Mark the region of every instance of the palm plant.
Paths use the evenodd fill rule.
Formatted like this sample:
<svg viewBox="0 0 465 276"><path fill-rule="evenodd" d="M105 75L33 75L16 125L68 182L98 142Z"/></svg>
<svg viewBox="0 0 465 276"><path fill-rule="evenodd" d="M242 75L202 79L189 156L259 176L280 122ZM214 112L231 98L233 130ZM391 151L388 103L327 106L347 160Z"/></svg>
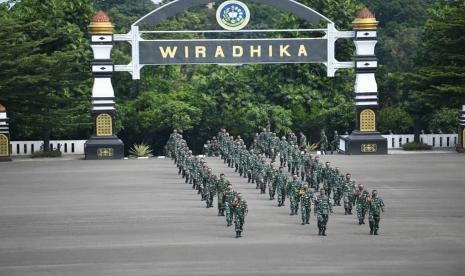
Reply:
<svg viewBox="0 0 465 276"><path fill-rule="evenodd" d="M129 154L132 156L137 157L147 157L151 155L152 155L152 150L150 146L146 144L140 143L142 144L134 144L134 146L129 150Z"/></svg>

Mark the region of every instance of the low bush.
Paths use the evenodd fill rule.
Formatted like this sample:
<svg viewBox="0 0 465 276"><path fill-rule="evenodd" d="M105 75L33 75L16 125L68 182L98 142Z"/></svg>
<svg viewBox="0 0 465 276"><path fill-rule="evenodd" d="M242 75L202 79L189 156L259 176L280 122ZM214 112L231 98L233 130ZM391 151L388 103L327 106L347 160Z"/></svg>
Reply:
<svg viewBox="0 0 465 276"><path fill-rule="evenodd" d="M45 152L43 151L34 152L31 156L31 158L57 158L62 157L62 155L61 151L57 150L52 150L54 151L49 151Z"/></svg>
<svg viewBox="0 0 465 276"><path fill-rule="evenodd" d="M407 143L403 145L403 150L408 151L423 151L432 150L432 146L426 144L420 143L410 142L412 143Z"/></svg>
<svg viewBox="0 0 465 276"><path fill-rule="evenodd" d="M130 155L134 157L147 157L151 155L152 155L152 150L149 145L143 144L135 144L129 151Z"/></svg>

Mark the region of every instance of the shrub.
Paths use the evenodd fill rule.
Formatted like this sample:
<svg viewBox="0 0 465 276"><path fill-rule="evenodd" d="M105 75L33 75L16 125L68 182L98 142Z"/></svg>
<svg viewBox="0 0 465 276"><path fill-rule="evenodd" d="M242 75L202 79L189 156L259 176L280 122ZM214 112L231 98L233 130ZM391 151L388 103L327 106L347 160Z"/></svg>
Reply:
<svg viewBox="0 0 465 276"><path fill-rule="evenodd" d="M307 145L305 148L306 151L308 152L312 152L317 151L318 147L318 145L317 144L313 144L311 145Z"/></svg>
<svg viewBox="0 0 465 276"><path fill-rule="evenodd" d="M421 151L432 150L432 146L426 144L420 143L410 142L412 143L407 143L403 145L403 150L408 151Z"/></svg>
<svg viewBox="0 0 465 276"><path fill-rule="evenodd" d="M152 155L152 150L149 145L143 144L135 144L129 151L130 155L136 157L147 157L151 155Z"/></svg>
<svg viewBox="0 0 465 276"><path fill-rule="evenodd" d="M57 158L62 157L62 155L61 151L57 150L53 150L51 151L46 151L48 152L41 151L35 152L29 157L34 158Z"/></svg>

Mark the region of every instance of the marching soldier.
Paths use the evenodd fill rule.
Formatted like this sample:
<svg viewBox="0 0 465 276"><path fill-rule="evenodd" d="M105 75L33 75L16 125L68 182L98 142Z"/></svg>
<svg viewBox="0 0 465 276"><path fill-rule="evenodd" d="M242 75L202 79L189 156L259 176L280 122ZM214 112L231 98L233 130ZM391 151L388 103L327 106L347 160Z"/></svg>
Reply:
<svg viewBox="0 0 465 276"><path fill-rule="evenodd" d="M298 213L299 203L299 199L298 194L302 186L301 182L298 179L298 177L295 173L293 176L293 180L287 184L287 194L289 195L290 201L290 207L291 211L290 215L297 215Z"/></svg>
<svg viewBox="0 0 465 276"><path fill-rule="evenodd" d="M225 216L224 212L225 212L224 192L225 192L226 187L230 185L230 183L229 181L225 179L225 175L223 172L221 175L220 173L220 178L219 180L215 182L215 189L217 194L218 208L218 216Z"/></svg>
<svg viewBox="0 0 465 276"><path fill-rule="evenodd" d="M318 217L317 219L318 223L317 223L319 231L319 235L327 236L326 235L327 224L329 217L329 213L333 213L332 208L329 197L326 195L325 190L324 188L320 188L320 193L317 197L315 203L315 207Z"/></svg>
<svg viewBox="0 0 465 276"><path fill-rule="evenodd" d="M287 178L283 170L284 169L282 166L278 169L280 170L277 172L276 180L275 178L277 192L278 198L278 207L280 207L284 206L286 196L287 182Z"/></svg>
<svg viewBox="0 0 465 276"><path fill-rule="evenodd" d="M245 217L248 213L248 211L247 202L243 199L242 198L242 194L238 193L233 203L232 204L234 212L234 222L235 224L236 238L240 238L243 231L243 226L245 221Z"/></svg>
<svg viewBox="0 0 465 276"><path fill-rule="evenodd" d="M378 235L379 225L380 220L381 212L384 212L384 204L383 200L379 197L378 196L378 192L375 190L372 191L372 196L368 198L367 203L368 201L369 219L370 231L370 235Z"/></svg>
<svg viewBox="0 0 465 276"><path fill-rule="evenodd" d="M232 184L228 183L226 190L224 193L223 200L225 208L226 214L226 219L227 225L228 227L232 225L233 219L233 208L232 204L235 199L237 195L237 192L233 190Z"/></svg>
<svg viewBox="0 0 465 276"><path fill-rule="evenodd" d="M299 195L301 206L301 213L302 225L309 224L310 215L311 209L311 205L314 197L313 190L308 188L310 187L309 186L307 182L303 185L303 188L299 191Z"/></svg>
<svg viewBox="0 0 465 276"><path fill-rule="evenodd" d="M359 223L359 225L365 224L365 219L367 207L367 201L369 196L370 196L368 192L364 189L363 185L359 184L355 196L356 200L356 204L357 216Z"/></svg>
<svg viewBox="0 0 465 276"><path fill-rule="evenodd" d="M346 177L346 178L344 182L343 193L343 198L345 211L345 215L351 215L352 213L353 202L355 186L355 182L351 180L351 174L347 172Z"/></svg>

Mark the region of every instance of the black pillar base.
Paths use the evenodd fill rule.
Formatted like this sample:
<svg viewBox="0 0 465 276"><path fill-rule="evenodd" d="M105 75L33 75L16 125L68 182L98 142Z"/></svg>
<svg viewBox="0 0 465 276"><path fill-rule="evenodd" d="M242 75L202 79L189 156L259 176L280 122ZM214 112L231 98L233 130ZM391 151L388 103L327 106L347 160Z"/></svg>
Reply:
<svg viewBox="0 0 465 276"><path fill-rule="evenodd" d="M11 157L0 157L0 162L8 162L12 161Z"/></svg>
<svg viewBox="0 0 465 276"><path fill-rule="evenodd" d="M124 144L117 136L103 137L92 136L85 144L85 160L97 160L120 159L124 159Z"/></svg>
<svg viewBox="0 0 465 276"><path fill-rule="evenodd" d="M456 151L459 153L465 153L465 148L458 148L457 146Z"/></svg>
<svg viewBox="0 0 465 276"><path fill-rule="evenodd" d="M381 136L379 132L365 132L353 131L352 134L345 138L346 142L345 147L345 154L350 155L384 155L388 154L388 148L387 139Z"/></svg>

